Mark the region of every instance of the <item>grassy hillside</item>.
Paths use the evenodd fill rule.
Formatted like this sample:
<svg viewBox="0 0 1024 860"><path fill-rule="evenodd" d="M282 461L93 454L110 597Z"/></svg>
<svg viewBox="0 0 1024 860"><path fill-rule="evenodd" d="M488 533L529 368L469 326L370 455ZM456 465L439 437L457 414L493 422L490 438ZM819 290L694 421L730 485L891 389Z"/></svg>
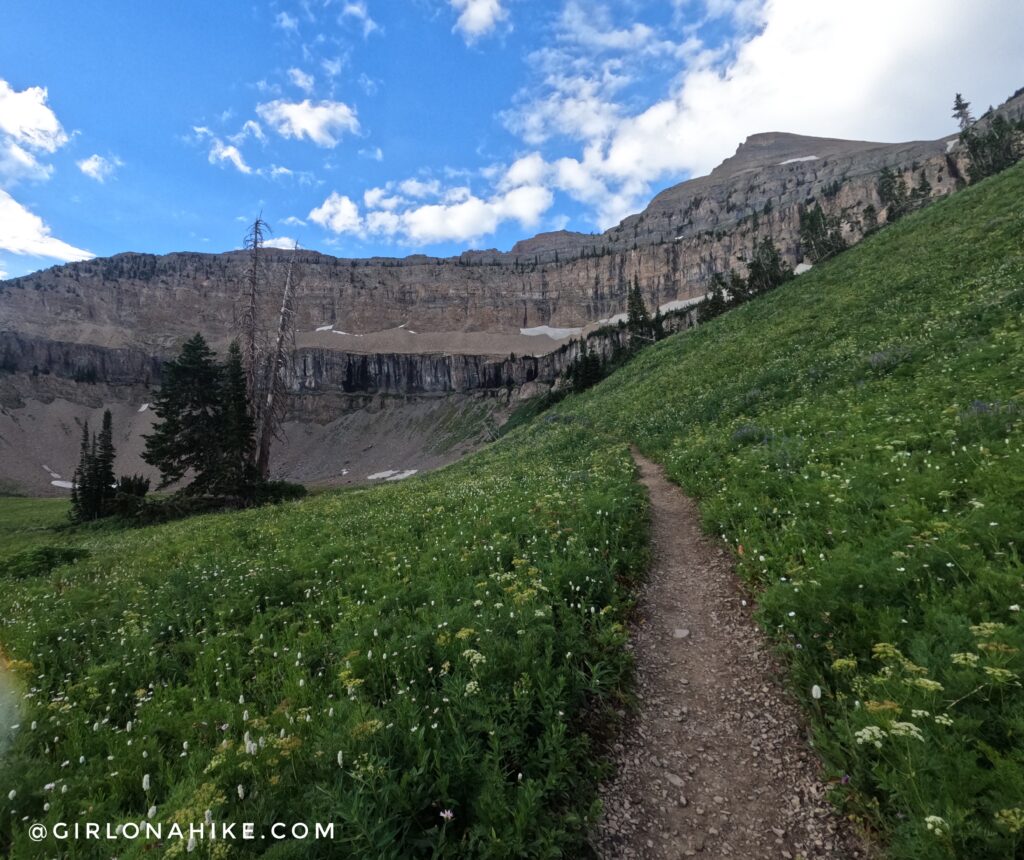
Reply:
<svg viewBox="0 0 1024 860"><path fill-rule="evenodd" d="M734 546L743 576L763 590L761 615L790 658L794 686L814 716L818 744L837 777L847 776L848 805L881 829L895 857L1010 857L1024 845L1024 622L1024 564L1024 165L893 226L782 289L694 331L653 347L571 408L608 433L634 440L700 501L707 528ZM813 684L825 691L819 702L809 697Z"/></svg>
<svg viewBox="0 0 1024 860"><path fill-rule="evenodd" d="M0 797L16 791L0 824L0 851L10 843L14 856L53 855L55 845L30 843L22 820L138 821L155 805L155 820L201 821L207 809L217 821L336 821L336 843L244 844L234 856L494 856L578 856L594 801L601 740L629 691L623 626L631 584L645 561L644 507L625 444L635 442L700 499L707 526L734 546L742 574L763 590L761 616L783 646L844 808L877 829L895 858L1014 857L1024 837L1024 719L1021 537L1024 533L1024 332L1024 168L1018 167L900 223L777 291L700 328L652 347L608 380L456 467L397 486L330 494L281 507L81 540L91 556L39 576L4 582L0 590L0 641L29 690L22 726L0 776ZM123 847L122 858L146 853L142 842Z"/></svg>

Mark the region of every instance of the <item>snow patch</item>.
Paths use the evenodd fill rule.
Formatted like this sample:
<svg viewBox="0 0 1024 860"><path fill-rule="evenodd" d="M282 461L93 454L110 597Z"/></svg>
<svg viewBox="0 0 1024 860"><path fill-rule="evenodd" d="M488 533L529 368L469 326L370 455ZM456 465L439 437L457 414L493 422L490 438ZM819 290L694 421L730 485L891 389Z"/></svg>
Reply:
<svg viewBox="0 0 1024 860"><path fill-rule="evenodd" d="M596 325L600 326L611 325L616 325L620 322L625 322L628 318L628 313L621 313L610 317L601 319L596 322Z"/></svg>
<svg viewBox="0 0 1024 860"><path fill-rule="evenodd" d="M62 477L61 474L54 471L49 466L44 464L42 467L50 476L53 479L59 479Z"/></svg>
<svg viewBox="0 0 1024 860"><path fill-rule="evenodd" d="M814 267L811 263L805 262L800 262L794 269L794 275L800 275L810 270Z"/></svg>
<svg viewBox="0 0 1024 860"><path fill-rule="evenodd" d="M333 324L325 324L327 325L320 326L316 328L317 332L329 331L333 329Z"/></svg>
<svg viewBox="0 0 1024 860"><path fill-rule="evenodd" d="M406 479L416 474L418 471L416 468L409 470L387 470L370 475L366 480L375 480L398 481Z"/></svg>
<svg viewBox="0 0 1024 860"><path fill-rule="evenodd" d="M69 490L73 488L72 482L63 480L52 480L51 483L53 486Z"/></svg>
<svg viewBox="0 0 1024 860"><path fill-rule="evenodd" d="M348 335L348 333L344 331L338 330L333 330L332 328L333 333L340 335ZM355 335L358 336L362 336L360 335Z"/></svg>
<svg viewBox="0 0 1024 860"><path fill-rule="evenodd" d="M663 314L678 310L684 309L700 303L703 300L700 296L695 298L676 300L660 305L659 309Z"/></svg>
<svg viewBox="0 0 1024 860"><path fill-rule="evenodd" d="M958 141L959 140L955 139L947 142L946 147L946 152L947 154L951 152L956 148Z"/></svg>
<svg viewBox="0 0 1024 860"><path fill-rule="evenodd" d="M562 328L543 325L541 326L526 328L520 328L520 334L527 336L547 336L553 339L563 339L581 334L583 328Z"/></svg>
<svg viewBox="0 0 1024 860"><path fill-rule="evenodd" d="M151 406L152 404L147 402L142 404L137 411L140 413L147 411Z"/></svg>
<svg viewBox="0 0 1024 860"><path fill-rule="evenodd" d="M816 160L818 160L819 157L815 155L809 155L811 156L798 157L785 160L779 163L780 166L785 165L802 162L806 162Z"/></svg>

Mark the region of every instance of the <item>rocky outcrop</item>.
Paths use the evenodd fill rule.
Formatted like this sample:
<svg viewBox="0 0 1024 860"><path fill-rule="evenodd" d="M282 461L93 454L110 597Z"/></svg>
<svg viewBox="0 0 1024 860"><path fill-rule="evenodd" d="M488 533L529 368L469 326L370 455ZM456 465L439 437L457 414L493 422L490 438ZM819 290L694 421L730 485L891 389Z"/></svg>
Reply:
<svg viewBox="0 0 1024 860"><path fill-rule="evenodd" d="M888 166L914 186L923 174L936 197L956 189L963 169L954 136L934 141L885 144L768 133L753 136L708 176L686 181L657 195L643 212L598 236L562 231L519 242L510 252L472 251L446 260L418 255L402 258L341 259L311 251L296 251L299 288L296 324L301 332L330 324L349 332L371 332L406 324L417 330L506 332L542 325L576 328L623 311L628 286L638 281L649 306L702 295L713 273L739 268L759 237L771 236L792 265L802 260L799 232L800 208L817 201L827 213L842 217L847 238L854 242L862 236L864 206L882 209L876 190L878 173ZM197 329L221 344L232 328L248 262L244 252L220 254L181 253L165 255L125 254L57 267L0 283L0 330L57 342L137 349L148 356L166 356ZM270 283L281 284L291 252L267 249L264 256ZM1014 118L1024 112L1024 95L1018 95L1000 109ZM276 289L268 289L263 310L270 320L276 312Z"/></svg>

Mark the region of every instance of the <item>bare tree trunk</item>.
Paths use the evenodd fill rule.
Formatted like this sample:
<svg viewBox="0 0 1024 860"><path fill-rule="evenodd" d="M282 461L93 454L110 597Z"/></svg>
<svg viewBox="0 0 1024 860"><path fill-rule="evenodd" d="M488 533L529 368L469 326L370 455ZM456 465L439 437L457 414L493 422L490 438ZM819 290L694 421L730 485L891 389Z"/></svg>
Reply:
<svg viewBox="0 0 1024 860"><path fill-rule="evenodd" d="M297 243L289 259L275 344L266 369L266 398L262 404L258 422L257 443L258 454L256 464L258 472L264 479L269 476L270 446L278 432L285 413L286 382L284 372L286 368L288 354L287 345L294 340L294 331L291 325L294 307L293 265Z"/></svg>
<svg viewBox="0 0 1024 860"><path fill-rule="evenodd" d="M245 246L250 252L250 267L247 282L247 291L240 324L246 373L247 389L251 413L256 426L260 426L261 386L263 379L258 332L258 293L260 254L264 241L264 233L267 226L260 215L251 227L245 238Z"/></svg>

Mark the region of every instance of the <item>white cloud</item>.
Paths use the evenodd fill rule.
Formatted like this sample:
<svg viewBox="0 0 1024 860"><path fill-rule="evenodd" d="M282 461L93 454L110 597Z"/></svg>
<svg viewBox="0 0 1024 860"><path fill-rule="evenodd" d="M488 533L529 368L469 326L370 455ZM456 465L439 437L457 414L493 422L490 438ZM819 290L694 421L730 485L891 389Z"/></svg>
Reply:
<svg viewBox="0 0 1024 860"><path fill-rule="evenodd" d="M308 216L310 220L335 233L357 233L361 231L362 220L360 216L358 205L347 196L332 192L328 198L318 207L313 209Z"/></svg>
<svg viewBox="0 0 1024 860"><path fill-rule="evenodd" d="M233 144L227 144L205 127L194 127L193 130L198 140L210 139L210 148L208 152L208 160L210 164L222 165L226 162L231 164L240 172L244 174L252 174L252 169L245 161L239 149Z"/></svg>
<svg viewBox="0 0 1024 860"><path fill-rule="evenodd" d="M287 31L298 32L298 19L283 11L278 13L275 19L275 27Z"/></svg>
<svg viewBox="0 0 1024 860"><path fill-rule="evenodd" d="M22 180L43 181L52 176L53 166L40 162L39 156L52 154L70 139L52 109L47 105L48 91L42 87L30 87L18 92L5 80L0 79L0 186L10 186Z"/></svg>
<svg viewBox="0 0 1024 860"><path fill-rule="evenodd" d="M372 160L379 162L383 161L384 155L382 148L378 146L379 147L368 148L359 150L359 155Z"/></svg>
<svg viewBox="0 0 1024 860"><path fill-rule="evenodd" d="M0 187L12 185L21 180L44 181L53 174L53 166L41 163L35 156L9 138L0 138Z"/></svg>
<svg viewBox="0 0 1024 860"><path fill-rule="evenodd" d="M311 75L298 68L293 67L288 69L288 74L291 81L294 85L308 94L312 94L315 84L315 78Z"/></svg>
<svg viewBox="0 0 1024 860"><path fill-rule="evenodd" d="M48 91L42 87L31 87L19 92L14 90L6 80L0 79L0 131L10 139L21 145L39 151L52 153L68 142L68 137L52 109L47 105Z"/></svg>
<svg viewBox="0 0 1024 860"><path fill-rule="evenodd" d="M474 195L468 187L460 186L444 189L435 181L408 180L397 184L399 188L410 187L419 193L419 199L413 200L395 195L389 196L389 188L373 188L364 192L365 215L361 212L358 205L348 197L333 193L309 215L310 219L337 234L350 234L364 239L371 236L398 240L410 245L421 246L448 241L468 242L493 233L505 221L515 221L524 228L535 227L553 203L553 194L546 188L535 185L523 185L485 199ZM423 202L422 197L434 197L436 202Z"/></svg>
<svg viewBox="0 0 1024 860"><path fill-rule="evenodd" d="M264 246L268 248L287 250L293 250L297 245L296 240L290 237L282 237L267 238L264 242Z"/></svg>
<svg viewBox="0 0 1024 860"><path fill-rule="evenodd" d="M239 147L248 137L252 137L261 142L265 142L266 136L262 128L259 123L253 120L247 120L243 125L239 132L228 137L228 140Z"/></svg>
<svg viewBox="0 0 1024 860"><path fill-rule="evenodd" d="M343 132L358 133L360 126L354 110L345 103L327 100L315 102L306 99L301 102L290 102L278 100L257 105L258 115L283 137L299 139L307 138L318 146L332 148L339 144Z"/></svg>
<svg viewBox="0 0 1024 860"><path fill-rule="evenodd" d="M452 31L459 31L465 40L469 44L492 32L500 22L508 19L508 12L502 5L501 0L449 0L451 6L460 14Z"/></svg>
<svg viewBox="0 0 1024 860"><path fill-rule="evenodd" d="M866 0L854 5L805 0L674 0L677 10L730 19L740 27L735 41L711 50L697 42L690 31L677 28L672 40L644 25L614 26L603 4L567 0L555 37L559 46L534 53L542 86L524 89L514 108L502 115L507 126L534 147L559 136L580 142L578 154L548 161L547 182L592 207L600 227L610 226L647 201L655 184L708 172L754 132L781 130L816 136L884 140L934 138L954 131L947 105L959 90L980 105L996 103L1021 84L1018 33L1024 30L1024 5L1014 0L985 0L971 7L957 0ZM670 83L663 97L638 105L621 92L645 61L655 70L669 64L661 77ZM517 167L542 172L536 163Z"/></svg>
<svg viewBox="0 0 1024 860"><path fill-rule="evenodd" d="M380 26L373 19L370 15L366 3L362 0L350 0L350 2L346 2L342 10L342 16L346 18L353 18L362 25L363 34L364 38L368 38L372 33L381 30Z"/></svg>
<svg viewBox="0 0 1024 860"><path fill-rule="evenodd" d="M283 219L283 223L292 226L305 226L307 222L295 216L289 216Z"/></svg>
<svg viewBox="0 0 1024 860"><path fill-rule="evenodd" d="M101 183L111 176L123 163L119 158L115 156L108 159L98 154L94 154L75 163L83 174Z"/></svg>
<svg viewBox="0 0 1024 860"><path fill-rule="evenodd" d="M418 198L423 198L429 196L435 196L440 193L441 187L439 180L427 180L425 181L411 178L399 183L398 188L407 196Z"/></svg>
<svg viewBox="0 0 1024 860"><path fill-rule="evenodd" d="M16 254L46 257L67 262L90 259L95 256L88 251L77 248L52 236L49 227L36 215L12 198L7 192L0 190L0 249Z"/></svg>
<svg viewBox="0 0 1024 860"><path fill-rule="evenodd" d="M321 60L321 65L328 77L333 78L339 76L342 70L344 63L342 59L338 57L328 59Z"/></svg>

